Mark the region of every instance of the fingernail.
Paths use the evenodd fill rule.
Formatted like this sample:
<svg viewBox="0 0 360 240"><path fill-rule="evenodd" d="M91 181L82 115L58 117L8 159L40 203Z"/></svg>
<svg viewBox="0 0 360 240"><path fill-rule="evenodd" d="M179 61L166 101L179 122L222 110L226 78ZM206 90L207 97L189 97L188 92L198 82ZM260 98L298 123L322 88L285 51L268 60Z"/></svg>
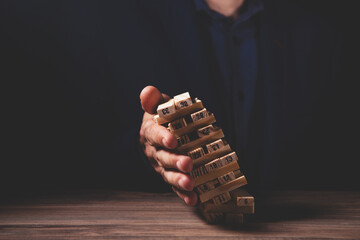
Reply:
<svg viewBox="0 0 360 240"><path fill-rule="evenodd" d="M163 137L162 142L165 147L168 147L168 145L165 137L164 139Z"/></svg>
<svg viewBox="0 0 360 240"><path fill-rule="evenodd" d="M180 160L176 162L176 167L177 165L178 170L183 171L182 164L181 165L181 160Z"/></svg>

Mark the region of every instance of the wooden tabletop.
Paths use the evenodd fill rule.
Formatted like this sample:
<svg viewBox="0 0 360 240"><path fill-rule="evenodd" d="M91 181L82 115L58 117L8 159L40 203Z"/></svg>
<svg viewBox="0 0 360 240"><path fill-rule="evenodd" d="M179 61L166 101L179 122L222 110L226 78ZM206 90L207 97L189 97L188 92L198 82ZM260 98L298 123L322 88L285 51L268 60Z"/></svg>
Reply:
<svg viewBox="0 0 360 240"><path fill-rule="evenodd" d="M267 201L267 207L255 208L256 214L245 219L245 224L236 228L218 225L209 225L198 214L195 208L187 206L172 193L154 193L126 192L110 190L85 190L87 191L65 192L58 194L45 194L34 197L19 197L11 200L0 199L0 239L119 239L123 238L152 239L247 239L251 238L270 239L300 239L318 238L325 239L360 239L360 192L307 192L302 191L278 192Z"/></svg>

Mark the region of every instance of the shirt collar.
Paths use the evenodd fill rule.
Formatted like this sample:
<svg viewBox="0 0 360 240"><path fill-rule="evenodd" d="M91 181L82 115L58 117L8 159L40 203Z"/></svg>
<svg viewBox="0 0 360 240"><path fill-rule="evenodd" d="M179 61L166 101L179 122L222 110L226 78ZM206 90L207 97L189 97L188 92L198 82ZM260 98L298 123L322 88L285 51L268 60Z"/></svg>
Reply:
<svg viewBox="0 0 360 240"><path fill-rule="evenodd" d="M244 0L246 1L244 7L246 7L245 11L241 12L235 22L235 24L238 24L244 22L248 20L257 13L263 10L263 1L261 0ZM220 20L229 19L221 14L210 9L205 1L206 0L194 0L195 2L195 9L199 12L205 12L212 18L216 20Z"/></svg>

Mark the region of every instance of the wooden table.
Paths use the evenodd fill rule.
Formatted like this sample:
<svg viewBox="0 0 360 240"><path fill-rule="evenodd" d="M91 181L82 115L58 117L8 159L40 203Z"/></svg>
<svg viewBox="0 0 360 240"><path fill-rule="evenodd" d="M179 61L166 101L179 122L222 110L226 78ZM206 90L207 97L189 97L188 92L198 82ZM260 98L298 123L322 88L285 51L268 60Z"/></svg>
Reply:
<svg viewBox="0 0 360 240"><path fill-rule="evenodd" d="M215 238L224 239L247 239L251 238L270 239L290 238L295 239L323 238L334 239L360 239L360 192L305 192L297 191L276 193L268 202L268 206L260 209L256 209L256 214L251 217L245 219L246 223L237 228L207 224L197 213L195 209L187 206L172 193L152 193L126 192L110 190L85 190L87 191L65 192L58 194L45 194L34 197L25 197L9 200L0 199L0 239L116 239L120 238L155 239L211 239Z"/></svg>

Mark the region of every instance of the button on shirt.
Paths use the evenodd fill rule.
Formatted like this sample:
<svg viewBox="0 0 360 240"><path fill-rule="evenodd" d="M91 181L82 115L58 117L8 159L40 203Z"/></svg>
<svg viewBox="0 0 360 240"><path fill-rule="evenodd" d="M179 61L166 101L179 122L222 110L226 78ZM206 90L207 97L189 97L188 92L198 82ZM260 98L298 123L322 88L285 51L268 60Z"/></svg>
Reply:
<svg viewBox="0 0 360 240"><path fill-rule="evenodd" d="M204 0L195 0L195 7L199 16L200 28L206 31L210 39L205 39L207 45L213 53L218 71L217 78L213 80L219 82L223 89L223 93L220 97L225 104L224 105L226 116L224 131L227 138L229 138L230 144L240 154L244 154L246 147L248 132L248 126L254 102L255 88L257 79L258 63L257 13L263 10L263 5L261 0L247 0L241 8L238 16L235 21L220 14L210 9Z"/></svg>

